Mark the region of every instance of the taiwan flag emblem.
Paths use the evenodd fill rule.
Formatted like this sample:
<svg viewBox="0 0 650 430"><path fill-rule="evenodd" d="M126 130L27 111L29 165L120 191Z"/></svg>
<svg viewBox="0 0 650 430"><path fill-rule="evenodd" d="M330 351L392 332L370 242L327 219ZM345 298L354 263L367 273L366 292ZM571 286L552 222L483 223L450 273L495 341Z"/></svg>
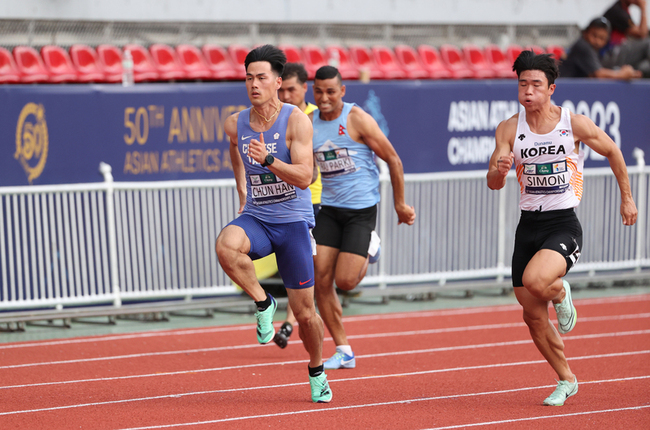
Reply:
<svg viewBox="0 0 650 430"><path fill-rule="evenodd" d="M339 125L339 128L338 135L345 135L345 128L341 125Z"/></svg>

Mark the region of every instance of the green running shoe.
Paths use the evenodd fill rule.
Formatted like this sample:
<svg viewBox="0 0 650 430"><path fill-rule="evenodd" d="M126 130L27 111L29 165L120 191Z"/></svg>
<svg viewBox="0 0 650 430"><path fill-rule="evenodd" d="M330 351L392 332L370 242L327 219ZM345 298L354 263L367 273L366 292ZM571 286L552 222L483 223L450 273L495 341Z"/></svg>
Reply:
<svg viewBox="0 0 650 430"><path fill-rule="evenodd" d="M549 406L561 406L564 404L565 400L574 395L578 392L578 382L576 377L574 382L572 383L568 381L558 381L557 387L553 393L548 397L544 400L543 404Z"/></svg>
<svg viewBox="0 0 650 430"><path fill-rule="evenodd" d="M273 320L274 314L277 308L277 302L269 293L268 296L271 300L271 304L265 311L257 311L255 315L257 319L257 339L260 344L267 344L273 339L275 332L273 325Z"/></svg>
<svg viewBox="0 0 650 430"><path fill-rule="evenodd" d="M566 294L562 302L558 304L553 304L556 311L558 322L558 329L559 333L564 334L568 333L575 327L577 320L577 312L572 302L571 289L569 283L563 280L563 284Z"/></svg>
<svg viewBox="0 0 650 430"><path fill-rule="evenodd" d="M329 403L332 398L332 393L327 380L327 376L324 372L319 375L315 377L309 377L310 384L311 388L311 393L313 403Z"/></svg>

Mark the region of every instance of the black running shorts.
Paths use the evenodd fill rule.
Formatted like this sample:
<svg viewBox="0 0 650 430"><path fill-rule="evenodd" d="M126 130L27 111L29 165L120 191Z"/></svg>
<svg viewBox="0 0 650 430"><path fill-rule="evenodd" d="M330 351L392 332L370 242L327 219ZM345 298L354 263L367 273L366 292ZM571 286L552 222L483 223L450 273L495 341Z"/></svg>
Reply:
<svg viewBox="0 0 650 430"><path fill-rule="evenodd" d="M371 233L376 228L377 210L377 205L371 207L357 210L340 208L329 206L322 206L316 218L316 225L312 232L317 244L339 249L342 252L346 252L356 254L365 257L368 255L368 249L370 241Z"/></svg>
<svg viewBox="0 0 650 430"><path fill-rule="evenodd" d="M582 228L573 208L564 210L544 211L522 211L520 220L516 231L514 251L512 261L512 280L514 288L523 286L522 277L527 264L540 249L551 249L563 255L567 264L565 275L579 259L582 248Z"/></svg>

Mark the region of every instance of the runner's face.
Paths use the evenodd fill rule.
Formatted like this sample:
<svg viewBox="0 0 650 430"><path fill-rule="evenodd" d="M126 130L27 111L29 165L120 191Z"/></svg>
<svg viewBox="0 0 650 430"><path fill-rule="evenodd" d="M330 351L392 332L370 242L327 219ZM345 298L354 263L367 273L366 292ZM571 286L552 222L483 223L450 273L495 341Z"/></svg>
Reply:
<svg viewBox="0 0 650 430"><path fill-rule="evenodd" d="M529 70L522 72L519 78L518 95L519 102L527 109L533 109L541 107L545 103L550 101L550 98L553 93L555 88L555 84L548 85L548 80L544 72L537 70Z"/></svg>
<svg viewBox="0 0 650 430"><path fill-rule="evenodd" d="M275 97L282 81L280 77L276 76L272 70L269 62L263 61L250 63L247 69L246 80L246 85L249 98L253 106L259 106L267 102Z"/></svg>
<svg viewBox="0 0 650 430"><path fill-rule="evenodd" d="M300 106L304 101L307 90L307 83L300 83L297 76L293 76L293 77L283 80L280 90L278 91L279 99L283 102L292 104L296 106Z"/></svg>
<svg viewBox="0 0 650 430"><path fill-rule="evenodd" d="M334 112L341 108L343 103L342 99L345 94L345 86L342 85L336 77L334 78L314 81L313 89L315 102L319 109L323 113L329 113Z"/></svg>

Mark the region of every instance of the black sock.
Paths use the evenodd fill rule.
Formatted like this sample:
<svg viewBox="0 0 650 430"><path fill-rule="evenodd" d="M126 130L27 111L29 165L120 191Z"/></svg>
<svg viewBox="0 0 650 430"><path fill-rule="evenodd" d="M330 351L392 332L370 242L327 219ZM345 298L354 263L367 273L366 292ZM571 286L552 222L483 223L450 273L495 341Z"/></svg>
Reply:
<svg viewBox="0 0 650 430"><path fill-rule="evenodd" d="M308 367L310 377L314 377L318 376L324 372L324 366L322 363L321 365L314 368Z"/></svg>
<svg viewBox="0 0 650 430"><path fill-rule="evenodd" d="M267 296L265 300L263 301L256 301L255 303L257 307L258 311L263 311L267 309L271 304L271 298L267 293Z"/></svg>

